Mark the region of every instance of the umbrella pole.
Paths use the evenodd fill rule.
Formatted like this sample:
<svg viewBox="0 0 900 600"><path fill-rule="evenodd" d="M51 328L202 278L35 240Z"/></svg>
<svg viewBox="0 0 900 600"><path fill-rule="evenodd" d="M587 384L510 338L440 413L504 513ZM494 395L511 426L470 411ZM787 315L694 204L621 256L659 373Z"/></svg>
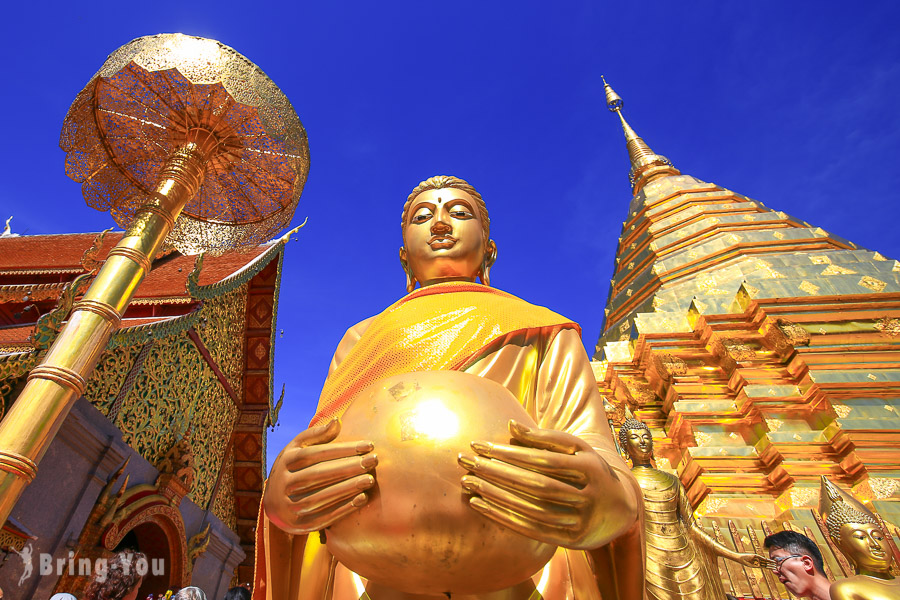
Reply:
<svg viewBox="0 0 900 600"><path fill-rule="evenodd" d="M202 182L208 148L189 141L175 150L162 170L155 191L149 195L148 202L137 212L133 221L119 243L110 252L106 261L83 298L75 304L69 319L41 363L30 371L25 387L0 425L0 524L4 524L25 488L36 476L37 466L76 400L85 393L86 382L116 329L139 284L151 268L151 264L186 203L197 193Z"/></svg>

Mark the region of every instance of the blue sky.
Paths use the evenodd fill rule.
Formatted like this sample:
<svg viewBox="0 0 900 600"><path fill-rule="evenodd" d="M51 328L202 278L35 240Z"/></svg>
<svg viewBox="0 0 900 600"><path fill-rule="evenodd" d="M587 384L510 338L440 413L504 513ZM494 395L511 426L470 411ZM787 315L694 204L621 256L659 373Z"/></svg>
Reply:
<svg viewBox="0 0 900 600"><path fill-rule="evenodd" d="M496 286L581 322L586 346L592 348L599 334L617 240L630 198L624 142L618 123L604 108L601 73L625 100L625 116L656 152L668 156L683 172L736 191L893 258L899 258L900 136L900 35L900 4L893 2L599 2L335 2L99 3L22 2L6 6L0 31L5 70L0 112L5 117L0 212L14 215L13 231L31 234L101 230L113 224L110 217L85 206L78 185L65 177L57 138L68 105L110 52L137 36L176 31L215 38L237 49L266 71L291 100L310 135L311 173L294 224L309 216L309 226L287 248L278 327L285 331L276 348L276 386L288 385L280 426L270 437L270 459L311 418L332 352L347 326L378 312L404 293L404 279L397 260L400 210L407 194L422 178L451 173L473 182L488 202L500 255L491 278Z"/></svg>

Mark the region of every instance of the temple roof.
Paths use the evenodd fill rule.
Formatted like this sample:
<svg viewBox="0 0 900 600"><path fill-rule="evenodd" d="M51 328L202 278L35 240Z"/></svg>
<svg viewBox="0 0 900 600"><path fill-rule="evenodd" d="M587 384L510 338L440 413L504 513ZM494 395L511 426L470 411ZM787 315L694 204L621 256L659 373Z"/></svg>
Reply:
<svg viewBox="0 0 900 600"><path fill-rule="evenodd" d="M21 275L79 274L85 272L81 263L82 255L92 244L98 233L35 235L0 238L0 284L7 283L10 276ZM136 293L136 298L171 296L186 296L185 281L193 267L195 258L173 252L156 260L152 271ZM243 267L267 249L268 245L257 247L246 253L231 253L216 257L206 256L199 284L206 285L219 281ZM106 256L111 248L121 239L123 232L111 232L104 238L98 256Z"/></svg>
<svg viewBox="0 0 900 600"><path fill-rule="evenodd" d="M64 234L0 237L0 349L26 344L37 317L52 309L64 285L88 270L81 264L83 256L100 233ZM139 287L121 325L122 329L189 313L199 303L186 290L187 279L194 267L195 257L182 255L174 251L156 259L151 272ZM198 285L207 286L220 282L238 273L256 260L271 247L272 243L259 246L246 253L231 253L221 256L205 256ZM124 232L110 232L103 240L95 256L104 257L121 238ZM33 305L37 310L27 308Z"/></svg>

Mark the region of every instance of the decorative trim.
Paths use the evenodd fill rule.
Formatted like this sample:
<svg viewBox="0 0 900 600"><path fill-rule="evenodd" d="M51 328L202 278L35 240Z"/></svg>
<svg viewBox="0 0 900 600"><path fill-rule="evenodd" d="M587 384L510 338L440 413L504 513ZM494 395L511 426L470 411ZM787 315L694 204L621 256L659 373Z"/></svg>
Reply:
<svg viewBox="0 0 900 600"><path fill-rule="evenodd" d="M122 316L114 307L107 303L97 300L83 299L73 304L73 311L83 311L92 312L102 317L116 328L118 328L121 322Z"/></svg>
<svg viewBox="0 0 900 600"><path fill-rule="evenodd" d="M79 274L84 273L84 269L80 268L68 268L46 269L34 269L8 270L0 271L0 275L46 275L51 274L55 275L60 274Z"/></svg>
<svg viewBox="0 0 900 600"><path fill-rule="evenodd" d="M86 386L86 382L82 375L73 370L55 365L44 364L34 367L28 375L27 380L39 379L48 380L68 388L76 393L79 397L84 395Z"/></svg>
<svg viewBox="0 0 900 600"><path fill-rule="evenodd" d="M194 269L187 279L186 290L194 299L207 299L227 293L236 289L246 283L264 269L276 254L280 252L287 240L286 236L273 243L268 249L242 268L219 282L203 286L198 285L200 269L202 265L202 254L198 256L197 262Z"/></svg>
<svg viewBox="0 0 900 600"><path fill-rule="evenodd" d="M170 213L159 206L155 204L146 204L139 209L135 214L135 218L142 213L144 214L155 215L163 219L167 223L169 231L175 227L175 221ZM166 203L170 201L166 196L154 191L149 194L149 196L158 200L158 201Z"/></svg>
<svg viewBox="0 0 900 600"><path fill-rule="evenodd" d="M188 304L195 302L196 300L188 296L168 296L164 297L154 297L136 298L131 301L129 305L155 305Z"/></svg>
<svg viewBox="0 0 900 600"><path fill-rule="evenodd" d="M61 291L65 287L66 283L48 283L44 284L26 284L4 285L0 286L0 303L33 302L56 299Z"/></svg>
<svg viewBox="0 0 900 600"><path fill-rule="evenodd" d="M121 246L116 246L109 252L108 256L120 256L131 260L139 265L143 269L145 274L149 274L151 270L151 260L146 254L138 250L129 247Z"/></svg>
<svg viewBox="0 0 900 600"><path fill-rule="evenodd" d="M188 314L151 323L119 329L111 338L106 350L110 351L118 348L144 344L149 341L162 339L174 335L184 333L199 322L203 315L203 308L202 304Z"/></svg>
<svg viewBox="0 0 900 600"><path fill-rule="evenodd" d="M23 479L30 484L35 478L37 471L37 465L29 458L19 454L7 451L0 450L0 470L13 474Z"/></svg>

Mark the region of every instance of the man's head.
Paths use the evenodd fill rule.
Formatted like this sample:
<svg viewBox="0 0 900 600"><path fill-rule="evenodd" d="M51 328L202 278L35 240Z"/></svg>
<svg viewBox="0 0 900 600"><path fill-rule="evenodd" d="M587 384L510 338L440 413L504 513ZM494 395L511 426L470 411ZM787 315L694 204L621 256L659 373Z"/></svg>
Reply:
<svg viewBox="0 0 900 600"><path fill-rule="evenodd" d="M490 223L486 206L480 194L464 180L448 176L436 176L421 182L410 194L404 206L402 216L403 246L400 250L400 258L408 277L408 288L410 292L416 281L424 283L445 280L474 280L480 276L483 282L488 283L488 271L496 256L496 246L489 236Z"/></svg>
<svg viewBox="0 0 900 600"><path fill-rule="evenodd" d="M783 531L767 536L764 541L764 547L768 550L770 558L777 562L777 567L775 572L782 584L793 594L802 598L811 596L816 588L829 583L824 574L824 565L822 555L815 543L807 536L791 531Z"/></svg>

